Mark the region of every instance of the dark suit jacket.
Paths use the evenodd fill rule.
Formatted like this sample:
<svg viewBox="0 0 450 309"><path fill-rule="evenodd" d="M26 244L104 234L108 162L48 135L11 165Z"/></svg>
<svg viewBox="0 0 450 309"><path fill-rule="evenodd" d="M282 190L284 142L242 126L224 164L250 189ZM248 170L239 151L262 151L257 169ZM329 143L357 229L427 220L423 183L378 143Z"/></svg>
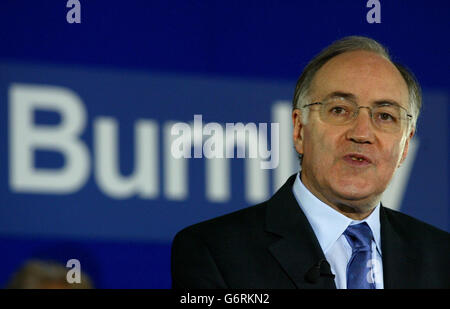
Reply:
<svg viewBox="0 0 450 309"><path fill-rule="evenodd" d="M292 192L295 174L269 200L258 205L188 227L177 234L174 239L172 249L172 284L174 288L330 288L336 288L333 278L321 276L316 283L311 283L304 277L310 268L321 259L325 259L317 239L307 219L298 204ZM384 288L450 288L450 234L401 213L382 207L380 211Z"/></svg>

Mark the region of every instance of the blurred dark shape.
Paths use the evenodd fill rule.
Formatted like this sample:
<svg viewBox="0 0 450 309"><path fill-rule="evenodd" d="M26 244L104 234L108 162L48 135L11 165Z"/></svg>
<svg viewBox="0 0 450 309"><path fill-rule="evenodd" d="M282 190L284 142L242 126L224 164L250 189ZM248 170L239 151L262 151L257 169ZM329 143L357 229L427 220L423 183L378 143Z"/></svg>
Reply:
<svg viewBox="0 0 450 309"><path fill-rule="evenodd" d="M34 259L26 262L12 277L6 288L9 289L93 289L94 287L92 280L86 273L81 272L81 283L69 283L66 278L68 272L71 268L66 268L63 264L48 260L38 260Z"/></svg>

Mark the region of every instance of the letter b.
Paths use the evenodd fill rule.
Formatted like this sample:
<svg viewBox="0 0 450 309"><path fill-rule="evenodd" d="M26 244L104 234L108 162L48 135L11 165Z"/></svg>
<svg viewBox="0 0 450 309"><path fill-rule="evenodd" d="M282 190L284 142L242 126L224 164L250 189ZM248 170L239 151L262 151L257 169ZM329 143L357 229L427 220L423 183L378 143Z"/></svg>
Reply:
<svg viewBox="0 0 450 309"><path fill-rule="evenodd" d="M84 107L80 98L73 92L68 89L60 87L28 85L24 84L13 84L9 91L9 144L10 186L13 191L20 192L28 192L62 194L75 192L83 185L87 179L90 166L89 155L87 147L78 137L84 128L86 119ZM65 166L58 169L36 169L34 163L34 153L37 148L49 151L59 151L65 158ZM34 113L36 109L55 111L61 115L61 123L57 125L34 125Z"/></svg>

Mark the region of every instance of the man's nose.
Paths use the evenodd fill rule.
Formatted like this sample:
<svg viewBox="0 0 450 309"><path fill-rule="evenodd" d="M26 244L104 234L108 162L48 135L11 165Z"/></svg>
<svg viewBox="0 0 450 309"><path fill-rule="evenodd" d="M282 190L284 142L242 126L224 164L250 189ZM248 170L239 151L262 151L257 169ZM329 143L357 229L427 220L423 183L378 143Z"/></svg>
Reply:
<svg viewBox="0 0 450 309"><path fill-rule="evenodd" d="M358 143L367 143L372 144L375 138L374 133L374 128L372 123L371 114L371 110L366 107L359 108L359 112L353 121L350 125L349 129L347 132L347 139L351 140Z"/></svg>

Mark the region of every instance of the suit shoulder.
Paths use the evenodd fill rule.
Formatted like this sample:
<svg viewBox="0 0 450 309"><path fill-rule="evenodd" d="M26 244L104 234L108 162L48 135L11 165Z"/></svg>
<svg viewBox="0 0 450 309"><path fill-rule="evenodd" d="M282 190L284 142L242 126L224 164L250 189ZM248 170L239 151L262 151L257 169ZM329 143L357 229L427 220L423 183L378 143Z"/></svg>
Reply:
<svg viewBox="0 0 450 309"><path fill-rule="evenodd" d="M447 242L447 244L450 239L450 234L447 232L431 225L408 215L388 208L383 207L389 221L402 231L405 235L412 234L421 238L428 241L431 240L439 241L441 240Z"/></svg>
<svg viewBox="0 0 450 309"><path fill-rule="evenodd" d="M220 233L229 233L233 234L237 233L241 233L247 230L253 230L261 228L262 230L264 223L265 212L266 206L266 202L264 202L259 204L238 210L231 213L227 214L204 221L195 224L187 227L178 232L177 236L185 234L206 235Z"/></svg>

